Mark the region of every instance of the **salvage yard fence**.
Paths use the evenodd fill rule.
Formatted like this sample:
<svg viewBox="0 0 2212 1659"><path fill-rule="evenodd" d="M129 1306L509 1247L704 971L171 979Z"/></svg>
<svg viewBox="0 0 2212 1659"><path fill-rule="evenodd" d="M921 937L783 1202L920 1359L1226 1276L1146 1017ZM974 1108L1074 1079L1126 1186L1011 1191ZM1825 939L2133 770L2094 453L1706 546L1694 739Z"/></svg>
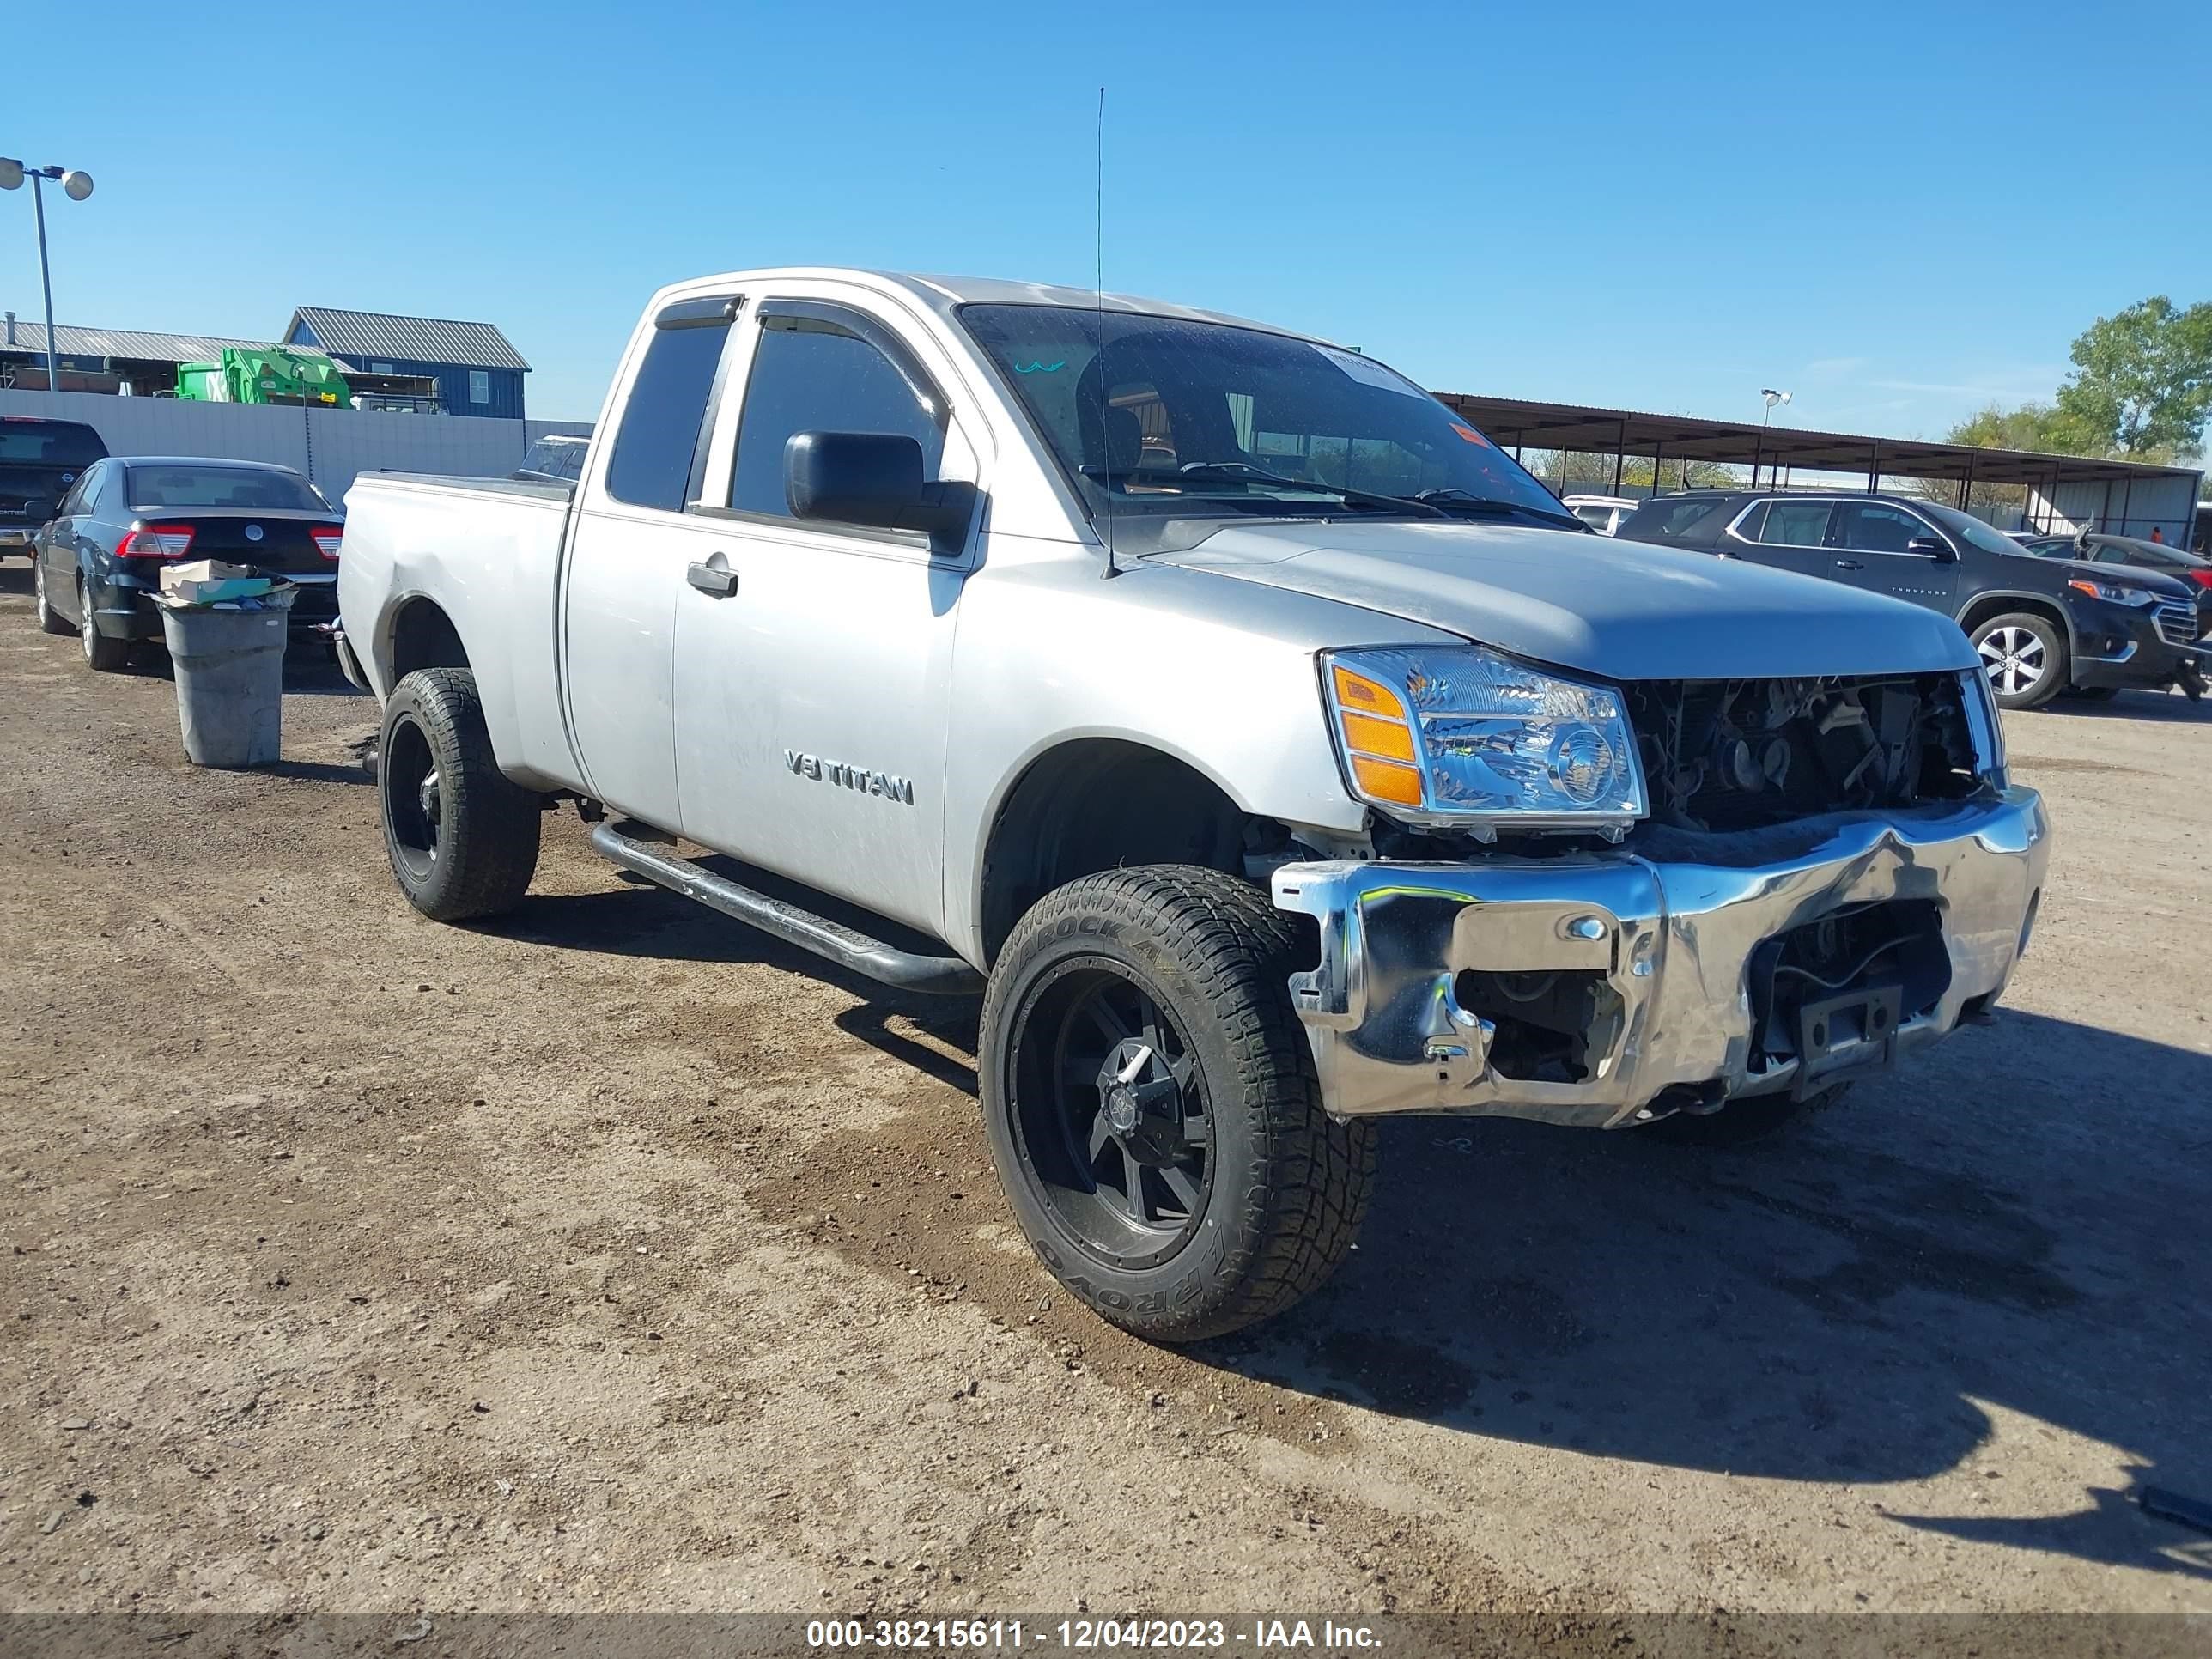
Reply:
<svg viewBox="0 0 2212 1659"><path fill-rule="evenodd" d="M193 456L275 462L299 470L336 502L361 472L378 471L422 471L473 477L501 477L516 468L531 444L547 433L589 434L590 422L501 419L118 397L94 393L0 391L0 416L33 416L81 422L95 428L112 454Z"/></svg>

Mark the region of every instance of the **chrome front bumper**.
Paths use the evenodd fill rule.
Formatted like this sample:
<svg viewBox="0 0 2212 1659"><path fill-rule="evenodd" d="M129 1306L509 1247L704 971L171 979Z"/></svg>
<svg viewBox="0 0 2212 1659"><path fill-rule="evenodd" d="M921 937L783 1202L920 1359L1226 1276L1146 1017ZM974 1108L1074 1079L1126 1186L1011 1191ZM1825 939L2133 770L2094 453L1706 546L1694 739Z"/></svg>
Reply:
<svg viewBox="0 0 2212 1659"><path fill-rule="evenodd" d="M1847 908L1893 900L1933 901L1939 913L1950 981L1933 1006L1900 1020L1891 1036L1859 1058L1870 1062L1929 1043L1996 999L2025 945L2048 862L2048 826L2038 794L2015 787L1995 800L1892 814L1844 815L1782 830L1699 839L1704 861L1662 861L1630 853L1447 864L1329 861L1283 866L1272 878L1275 906L1319 919L1321 963L1291 980L1292 1000L1310 1036L1328 1109L1340 1115L1427 1112L1517 1116L1591 1127L1620 1125L1680 1085L1704 1102L1792 1087L1800 1062L1789 1057L1770 1064L1754 1049L1749 960L1762 941ZM1501 1077L1492 1062L1490 1028L1461 1005L1455 985L1463 970L1535 975L1558 970L1601 975L1611 1011L1589 1038L1585 1080L1569 1084Z"/></svg>

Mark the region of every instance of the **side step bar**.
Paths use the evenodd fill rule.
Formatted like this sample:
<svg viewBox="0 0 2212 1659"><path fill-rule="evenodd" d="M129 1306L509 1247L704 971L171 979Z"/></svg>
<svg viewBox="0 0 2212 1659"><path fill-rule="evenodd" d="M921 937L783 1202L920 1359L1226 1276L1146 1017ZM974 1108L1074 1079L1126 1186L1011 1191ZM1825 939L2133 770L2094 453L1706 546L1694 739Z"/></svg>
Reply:
<svg viewBox="0 0 2212 1659"><path fill-rule="evenodd" d="M954 995L981 995L985 987L984 976L958 957L927 956L902 951L832 921L733 882L668 850L626 836L614 825L602 823L593 829L591 839L595 849L623 868L743 922L881 982L913 992Z"/></svg>

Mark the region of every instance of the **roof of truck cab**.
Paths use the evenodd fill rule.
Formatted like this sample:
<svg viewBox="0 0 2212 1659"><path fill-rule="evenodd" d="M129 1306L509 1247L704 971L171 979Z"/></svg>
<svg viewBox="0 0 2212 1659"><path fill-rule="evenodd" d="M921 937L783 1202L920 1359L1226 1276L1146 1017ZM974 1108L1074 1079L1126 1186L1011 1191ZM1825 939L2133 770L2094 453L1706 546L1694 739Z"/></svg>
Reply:
<svg viewBox="0 0 2212 1659"><path fill-rule="evenodd" d="M726 273L703 280L717 285L728 283L748 286L779 279L851 280L884 284L901 289L945 316L968 304L1030 305L1148 315L1220 324L1307 339L1316 337L1267 323L1234 315L1146 297L1076 287L1005 279L908 273L848 267L782 267Z"/></svg>

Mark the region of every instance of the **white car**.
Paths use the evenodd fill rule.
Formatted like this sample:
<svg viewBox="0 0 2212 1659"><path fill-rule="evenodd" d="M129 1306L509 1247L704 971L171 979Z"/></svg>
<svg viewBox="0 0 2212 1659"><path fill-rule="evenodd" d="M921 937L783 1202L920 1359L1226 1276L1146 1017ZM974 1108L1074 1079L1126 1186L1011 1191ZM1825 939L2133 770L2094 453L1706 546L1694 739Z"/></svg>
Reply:
<svg viewBox="0 0 2212 1659"><path fill-rule="evenodd" d="M1632 499L1586 495L1570 495L1562 498L1563 502L1577 517L1601 534L1609 536L1614 534L1620 525L1640 504Z"/></svg>

